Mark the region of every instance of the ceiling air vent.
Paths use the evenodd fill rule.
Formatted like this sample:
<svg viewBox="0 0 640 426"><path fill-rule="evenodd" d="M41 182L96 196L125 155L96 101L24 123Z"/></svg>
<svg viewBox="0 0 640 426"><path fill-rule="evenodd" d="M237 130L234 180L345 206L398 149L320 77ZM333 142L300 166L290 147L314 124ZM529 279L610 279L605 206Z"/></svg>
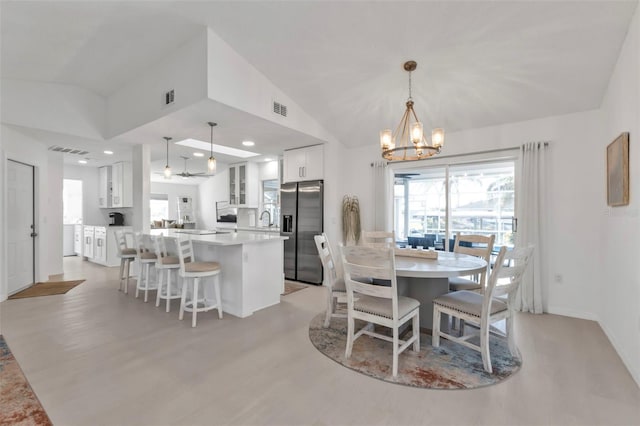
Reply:
<svg viewBox="0 0 640 426"><path fill-rule="evenodd" d="M285 117L287 116L287 107L284 105L274 101L273 104L273 112L277 114L281 115Z"/></svg>
<svg viewBox="0 0 640 426"><path fill-rule="evenodd" d="M164 94L164 105L166 106L174 103L175 99L175 96L174 89L171 89Z"/></svg>
<svg viewBox="0 0 640 426"><path fill-rule="evenodd" d="M72 148L66 148L55 145L50 147L47 149L56 152L60 152L68 154L80 155L83 156L89 153L88 151Z"/></svg>

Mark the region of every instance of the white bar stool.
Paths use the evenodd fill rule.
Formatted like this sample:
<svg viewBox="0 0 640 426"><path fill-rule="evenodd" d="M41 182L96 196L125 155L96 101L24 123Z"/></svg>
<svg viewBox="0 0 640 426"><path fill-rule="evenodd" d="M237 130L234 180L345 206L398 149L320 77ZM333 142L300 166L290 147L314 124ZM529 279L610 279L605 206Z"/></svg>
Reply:
<svg viewBox="0 0 640 426"><path fill-rule="evenodd" d="M156 255L152 236L136 232L135 235L137 254L136 255L136 259L139 263L139 270L135 297L138 298L140 289L144 291L144 302L148 302L148 290L157 290L157 283L150 283L150 268L156 264Z"/></svg>
<svg viewBox="0 0 640 426"><path fill-rule="evenodd" d="M219 319L223 318L219 282L220 264L217 262L196 262L193 253L192 241L188 238L187 240L179 241L178 250L180 265L179 275L184 279L182 288L181 303L179 317L182 321L185 311L192 312L192 327L196 327L197 317L197 312L205 312L217 308ZM212 281L215 293L216 303L214 304L207 300L206 293L203 288L203 299L198 299L200 277L215 277ZM188 278L192 278L192 290L190 300L187 300ZM203 307L198 307L198 303L202 303Z"/></svg>
<svg viewBox="0 0 640 426"><path fill-rule="evenodd" d="M133 240L133 236L130 232L120 231L115 231L114 235L116 239L117 255L120 259L120 272L119 276L120 278L119 291L123 291L123 282L124 284L124 293L128 295L128 290L131 261L135 260L137 252L135 248L129 248L127 242L127 235L130 235L131 240ZM126 271L126 275L122 275L125 273Z"/></svg>
<svg viewBox="0 0 640 426"><path fill-rule="evenodd" d="M169 253L166 247L166 240L172 241L174 246L178 247L177 239L172 237L165 237L160 235L155 237L156 269L158 276L158 285L156 299L156 307L158 307L161 299L166 299L166 312L170 312L170 300L181 298L180 287L176 285L177 291L172 294L171 287L172 282L171 278L173 269L177 271L180 267L179 257ZM166 270L166 285L163 279ZM178 277L176 274L176 284L178 284Z"/></svg>

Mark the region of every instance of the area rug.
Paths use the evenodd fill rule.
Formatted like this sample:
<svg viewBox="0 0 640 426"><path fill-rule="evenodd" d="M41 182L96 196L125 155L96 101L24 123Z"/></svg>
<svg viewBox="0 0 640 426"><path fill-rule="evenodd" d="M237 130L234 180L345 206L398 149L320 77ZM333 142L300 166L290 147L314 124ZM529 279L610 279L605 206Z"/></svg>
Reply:
<svg viewBox="0 0 640 426"><path fill-rule="evenodd" d="M308 287L306 285L293 282L286 280L285 279L284 287L285 285L284 293L282 293L282 297L287 295L306 288Z"/></svg>
<svg viewBox="0 0 640 426"><path fill-rule="evenodd" d="M363 335L355 341L350 359L345 359L347 328L347 321L343 318L332 318L330 328L323 328L325 313L316 316L311 322L309 329L309 337L314 346L323 354L345 367L380 380L415 387L434 389L472 389L496 384L508 378L520 369L521 361L519 357L512 357L508 349L506 339L491 335L490 346L493 374L485 373L480 353L466 347L441 338L439 348L434 348L431 344L431 336L423 333L420 337L421 348L418 354L409 348L399 355L399 365L397 378L392 376L392 346L389 342ZM356 321L356 331L365 324Z"/></svg>
<svg viewBox="0 0 640 426"><path fill-rule="evenodd" d="M20 367L11 352L3 336L0 336L0 425L53 425L25 377Z"/></svg>
<svg viewBox="0 0 640 426"><path fill-rule="evenodd" d="M55 281L39 282L32 286L9 297L9 299L16 299L52 295L63 294L85 281L86 280L72 280L70 281Z"/></svg>

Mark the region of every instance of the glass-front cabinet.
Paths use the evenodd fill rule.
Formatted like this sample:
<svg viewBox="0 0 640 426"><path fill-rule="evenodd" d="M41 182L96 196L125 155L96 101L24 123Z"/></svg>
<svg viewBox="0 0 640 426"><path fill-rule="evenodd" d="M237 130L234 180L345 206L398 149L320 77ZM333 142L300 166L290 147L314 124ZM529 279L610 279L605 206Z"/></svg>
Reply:
<svg viewBox="0 0 640 426"><path fill-rule="evenodd" d="M238 204L237 203L237 199L236 198L237 194L236 185L236 176L237 166L230 166L229 169L229 204L234 205Z"/></svg>
<svg viewBox="0 0 640 426"><path fill-rule="evenodd" d="M259 182L258 169L256 164L251 162L230 165L229 170L229 204L233 206L253 207L257 208L259 204L258 202L259 190Z"/></svg>

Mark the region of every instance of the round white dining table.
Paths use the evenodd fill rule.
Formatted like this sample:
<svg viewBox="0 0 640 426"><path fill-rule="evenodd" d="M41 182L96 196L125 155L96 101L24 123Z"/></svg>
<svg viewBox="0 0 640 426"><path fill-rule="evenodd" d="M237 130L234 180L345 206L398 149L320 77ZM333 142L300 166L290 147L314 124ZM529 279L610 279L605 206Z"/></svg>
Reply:
<svg viewBox="0 0 640 426"><path fill-rule="evenodd" d="M420 322L421 328L432 329L433 317L433 299L449 292L449 277L464 276L482 273L487 267L487 262L483 259L468 255L450 252L438 251L438 259L430 259L418 257L407 257L399 255L395 255L396 271L399 295L411 297L420 302Z"/></svg>

